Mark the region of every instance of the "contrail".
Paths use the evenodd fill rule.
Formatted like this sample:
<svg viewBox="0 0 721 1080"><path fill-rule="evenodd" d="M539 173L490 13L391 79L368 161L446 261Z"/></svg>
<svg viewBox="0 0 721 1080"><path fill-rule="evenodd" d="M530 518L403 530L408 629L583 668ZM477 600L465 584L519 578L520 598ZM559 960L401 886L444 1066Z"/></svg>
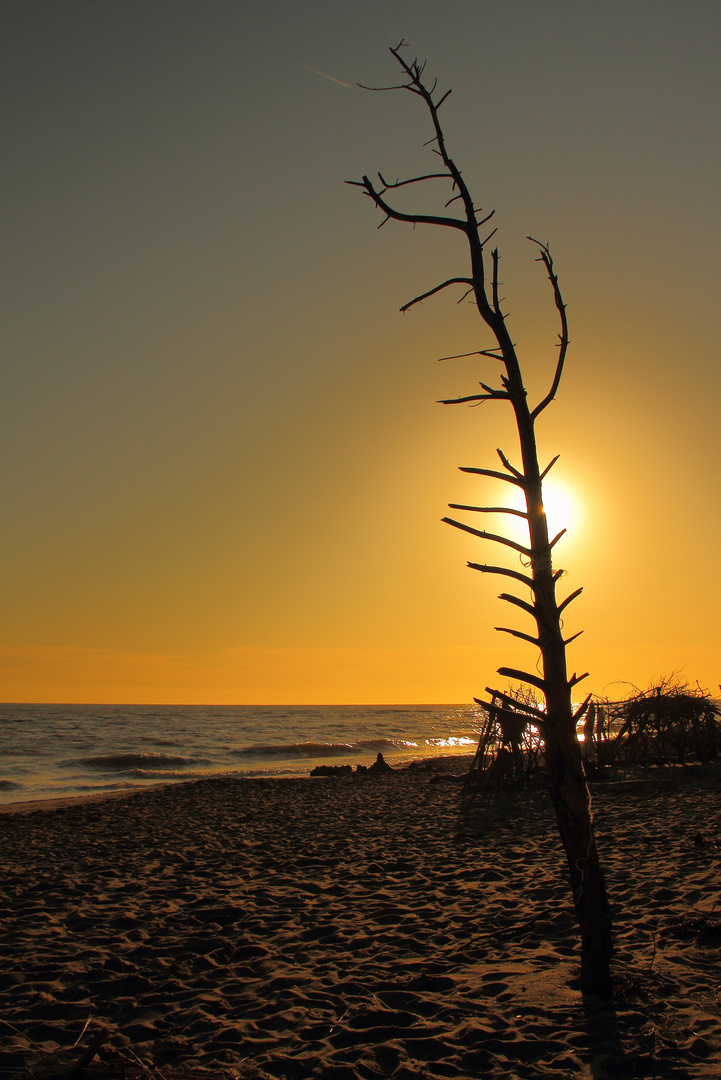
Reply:
<svg viewBox="0 0 721 1080"><path fill-rule="evenodd" d="M323 72L308 66L300 64L301 67L308 71L334 82L347 87L351 87L351 85L341 80L335 78Z"/></svg>

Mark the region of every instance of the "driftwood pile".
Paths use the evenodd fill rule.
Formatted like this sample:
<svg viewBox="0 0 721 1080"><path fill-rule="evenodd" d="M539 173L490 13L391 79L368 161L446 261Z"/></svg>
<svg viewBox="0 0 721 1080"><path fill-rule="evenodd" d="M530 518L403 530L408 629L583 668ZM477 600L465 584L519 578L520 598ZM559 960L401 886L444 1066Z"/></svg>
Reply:
<svg viewBox="0 0 721 1080"><path fill-rule="evenodd" d="M719 705L698 687L693 688L683 683L665 680L659 685L620 702L605 702L605 708L610 736L602 763L630 766L685 764L691 762L704 762L715 759L721 746L721 729L719 725Z"/></svg>
<svg viewBox="0 0 721 1080"><path fill-rule="evenodd" d="M542 732L545 721L545 714L531 694L524 690L511 690L508 694L486 688L491 697L490 704L475 699L484 712L478 746L464 785L464 798L472 799L487 796L499 788L519 788L546 775L545 747Z"/></svg>
<svg viewBox="0 0 721 1080"><path fill-rule="evenodd" d="M721 708L702 688L666 678L646 691L637 693L622 701L588 698L576 711L576 722L587 772L590 776L602 767L642 768L646 766L667 766L714 760L721 751ZM465 782L465 795L477 798L499 788L518 788L546 779L546 763L543 733L546 715L538 702L525 691L498 692L489 690L491 703L477 702L483 709L483 718L477 751Z"/></svg>

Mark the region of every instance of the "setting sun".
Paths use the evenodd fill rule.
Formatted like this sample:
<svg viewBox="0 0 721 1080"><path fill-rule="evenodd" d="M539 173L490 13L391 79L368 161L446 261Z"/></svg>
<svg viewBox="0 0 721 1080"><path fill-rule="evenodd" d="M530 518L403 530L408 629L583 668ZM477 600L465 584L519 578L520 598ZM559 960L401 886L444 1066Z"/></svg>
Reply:
<svg viewBox="0 0 721 1080"><path fill-rule="evenodd" d="M561 530L566 529L566 536L576 540L582 527L583 517L583 512L575 492L564 483L548 478L543 484L543 500L547 518L549 535L552 540Z"/></svg>
<svg viewBox="0 0 721 1080"><path fill-rule="evenodd" d="M553 539L562 530L567 530L562 541L565 545L569 541L577 541L582 533L584 515L583 508L575 491L566 483L549 477L543 483L543 500L547 518L549 539ZM525 519L507 517L504 522L502 532L518 542L525 544L528 540L528 528ZM507 504L517 510L525 510L525 502L521 490L514 491Z"/></svg>

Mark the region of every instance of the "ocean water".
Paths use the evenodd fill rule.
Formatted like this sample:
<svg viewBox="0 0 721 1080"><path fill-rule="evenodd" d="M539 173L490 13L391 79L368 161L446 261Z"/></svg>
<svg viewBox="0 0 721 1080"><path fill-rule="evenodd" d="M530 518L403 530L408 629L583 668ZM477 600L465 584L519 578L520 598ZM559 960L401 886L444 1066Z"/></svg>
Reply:
<svg viewBox="0 0 721 1080"><path fill-rule="evenodd" d="M483 718L479 708L462 705L280 707L0 704L0 803L119 791L204 777L239 775L250 777L306 776L318 764L372 764L378 752L393 766L429 757L473 752Z"/></svg>

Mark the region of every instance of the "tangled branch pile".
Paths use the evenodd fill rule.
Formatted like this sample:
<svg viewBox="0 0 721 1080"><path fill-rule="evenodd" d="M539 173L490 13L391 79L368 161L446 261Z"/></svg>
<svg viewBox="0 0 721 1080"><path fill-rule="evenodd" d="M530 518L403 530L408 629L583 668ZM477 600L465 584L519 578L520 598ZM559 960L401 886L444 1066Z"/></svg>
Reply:
<svg viewBox="0 0 721 1080"><path fill-rule="evenodd" d="M699 687L692 687L669 676L648 690L619 701L587 699L576 714L577 725L583 728L583 755L587 770L593 774L598 766L643 767L705 762L715 759L721 749L721 710L718 703ZM547 770L543 733L545 714L527 689L517 688L506 695L494 690L491 705L485 705L485 716L475 757L465 785L475 796L502 787L521 787L535 780L544 780Z"/></svg>
<svg viewBox="0 0 721 1080"><path fill-rule="evenodd" d="M693 687L669 678L662 680L660 684L620 702L605 702L608 738L602 755L607 763L630 766L684 764L690 761L708 761L715 758L721 745L721 730L718 704L698 686Z"/></svg>

